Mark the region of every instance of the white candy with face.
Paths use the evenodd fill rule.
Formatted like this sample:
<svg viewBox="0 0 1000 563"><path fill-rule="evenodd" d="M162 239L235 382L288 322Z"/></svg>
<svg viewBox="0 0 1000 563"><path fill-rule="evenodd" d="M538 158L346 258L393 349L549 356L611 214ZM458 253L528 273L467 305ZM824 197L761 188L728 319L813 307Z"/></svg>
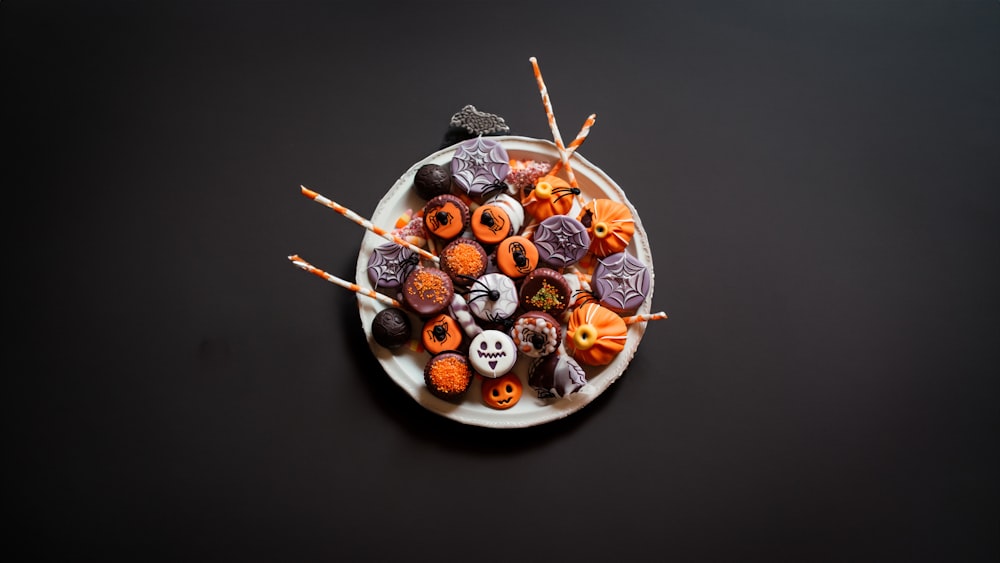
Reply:
<svg viewBox="0 0 1000 563"><path fill-rule="evenodd" d="M487 378L498 378L509 372L513 367L517 358L517 351L514 341L506 333L496 330L484 330L473 339L470 345L468 356L471 364L476 372Z"/></svg>

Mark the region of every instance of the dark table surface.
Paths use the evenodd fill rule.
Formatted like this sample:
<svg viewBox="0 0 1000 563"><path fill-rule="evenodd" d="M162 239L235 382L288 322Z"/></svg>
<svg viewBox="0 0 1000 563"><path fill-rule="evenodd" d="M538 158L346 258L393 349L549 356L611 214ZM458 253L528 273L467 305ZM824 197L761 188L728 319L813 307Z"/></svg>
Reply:
<svg viewBox="0 0 1000 563"><path fill-rule="evenodd" d="M8 197L8 382L7 508L17 517L16 536L35 560L217 561L402 560L557 561L996 561L999 556L998 427L1000 157L1000 2L986 1L558 3L206 2L5 2L0 5L0 51L3 62L4 189ZM355 295L293 268L285 257L298 252L342 276L351 276L363 230L300 196L302 183L367 214L402 172L440 146L450 116L466 103L503 116L516 134L551 139L529 61L538 57L565 138L592 112L599 118L580 153L617 180L643 218L656 262L654 306L671 317L651 325L629 370L593 403L566 419L533 428L501 431L465 426L427 411L395 386L369 352L358 320Z"/></svg>

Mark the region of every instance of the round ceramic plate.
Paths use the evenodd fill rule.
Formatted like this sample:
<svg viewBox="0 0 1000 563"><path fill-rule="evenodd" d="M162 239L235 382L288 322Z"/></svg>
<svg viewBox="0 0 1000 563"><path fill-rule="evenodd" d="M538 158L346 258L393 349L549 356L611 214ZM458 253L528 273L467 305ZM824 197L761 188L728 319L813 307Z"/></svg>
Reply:
<svg viewBox="0 0 1000 563"><path fill-rule="evenodd" d="M377 313L387 307L380 302L359 294L358 301L361 324L373 353L390 377L419 404L431 411L464 424L496 428L513 428L534 426L560 419L580 410L595 399L623 374L634 355L644 334L646 323L629 324L626 347L606 366L583 366L588 382L582 389L563 398L542 398L526 383L530 358L519 358L513 370L522 381L524 392L519 402L509 409L499 410L488 407L482 401L479 375L474 381L464 399L458 403L442 400L430 394L425 385L423 375L424 367L430 356L426 351L415 351L408 346L391 351L374 342L371 332L372 320ZM649 294L637 314L649 314L653 293L653 263L647 237L638 214L621 189L607 174L576 152L570 161L584 201L596 198L605 198L624 203L629 207L635 220L635 232L626 250L648 266L650 274ZM390 229L407 210L420 210L425 203L412 188L415 173L422 165L430 163L448 165L453 157L457 144L432 154L411 166L395 183L382 199L370 218L373 224ZM499 141L512 159L556 162L560 157L554 143L544 140L514 136L489 137ZM364 235L357 263L355 278L360 286L369 288L367 265L370 253L387 240L369 231ZM576 202L569 215L575 217L581 207ZM413 326L422 326L417 318L412 316Z"/></svg>

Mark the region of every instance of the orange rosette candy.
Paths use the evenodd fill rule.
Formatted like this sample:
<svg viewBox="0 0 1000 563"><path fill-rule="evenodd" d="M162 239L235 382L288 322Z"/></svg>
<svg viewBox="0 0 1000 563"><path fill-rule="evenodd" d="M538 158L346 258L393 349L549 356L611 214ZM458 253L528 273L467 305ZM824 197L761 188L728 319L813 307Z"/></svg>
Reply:
<svg viewBox="0 0 1000 563"><path fill-rule="evenodd" d="M578 363L596 366L608 365L623 349L627 338L627 325L619 315L595 303L586 303L573 311L567 324L565 343L567 351Z"/></svg>
<svg viewBox="0 0 1000 563"><path fill-rule="evenodd" d="M586 227L591 239L590 252L599 257L604 257L625 250L633 236L635 228L634 219L627 205L610 199L600 198L586 202L577 219Z"/></svg>
<svg viewBox="0 0 1000 563"><path fill-rule="evenodd" d="M554 175L547 175L538 179L534 186L525 189L522 193L521 202L525 212L536 220L541 221L553 215L564 215L571 210L575 197L581 191L577 188L572 188L568 182Z"/></svg>

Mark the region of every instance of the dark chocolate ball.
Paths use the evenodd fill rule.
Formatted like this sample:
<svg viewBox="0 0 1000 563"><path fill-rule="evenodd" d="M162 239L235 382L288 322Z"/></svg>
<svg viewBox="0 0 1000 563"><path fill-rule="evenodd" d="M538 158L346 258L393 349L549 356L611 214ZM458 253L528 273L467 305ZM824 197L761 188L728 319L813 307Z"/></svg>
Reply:
<svg viewBox="0 0 1000 563"><path fill-rule="evenodd" d="M419 197L425 200L429 200L436 196L451 193L452 176L449 168L438 164L429 163L422 166L418 169L414 178L414 188Z"/></svg>
<svg viewBox="0 0 1000 563"><path fill-rule="evenodd" d="M376 315L372 322L372 335L376 343L388 349L395 349L401 347L409 341L411 336L411 326L409 316L401 309L393 307L382 310Z"/></svg>

